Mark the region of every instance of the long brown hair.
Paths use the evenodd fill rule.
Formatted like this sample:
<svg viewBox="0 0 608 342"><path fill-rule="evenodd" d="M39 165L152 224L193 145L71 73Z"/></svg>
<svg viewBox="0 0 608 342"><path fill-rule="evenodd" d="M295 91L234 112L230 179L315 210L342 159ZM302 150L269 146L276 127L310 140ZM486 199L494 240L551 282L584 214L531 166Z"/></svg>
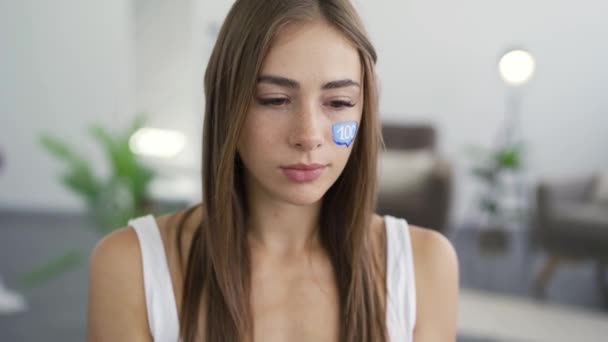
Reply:
<svg viewBox="0 0 608 342"><path fill-rule="evenodd" d="M180 335L184 342L194 341L199 332L201 312L206 312L204 339L210 342L252 340L253 328L250 306L250 259L245 222L248 214L242 166L239 162L237 143L250 104L253 98L258 74L274 37L287 24L323 19L338 30L358 48L363 72L364 105L360 128L351 154L343 172L323 197L320 218L320 238L331 260L336 277L339 294L340 325L339 330L340 341L365 341L384 342L387 338L383 297L385 282L378 283L379 265L374 261L371 237L371 220L376 204L376 164L378 148L382 143L378 119L378 93L374 69L376 53L367 36L360 18L348 0L237 0L230 10L220 31L206 70L204 82L206 100L203 139L203 211L205 215L194 233L188 255L180 315ZM179 225L176 243L181 252L180 236L182 235L184 218Z"/></svg>

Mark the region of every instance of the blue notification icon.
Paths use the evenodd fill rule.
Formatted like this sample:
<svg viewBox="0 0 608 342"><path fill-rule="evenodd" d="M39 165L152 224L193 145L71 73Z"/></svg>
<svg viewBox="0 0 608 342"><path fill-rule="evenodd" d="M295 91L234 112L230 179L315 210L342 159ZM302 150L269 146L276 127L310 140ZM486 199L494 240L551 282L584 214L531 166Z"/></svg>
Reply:
<svg viewBox="0 0 608 342"><path fill-rule="evenodd" d="M354 121L346 121L337 123L332 126L332 130L334 142L338 145L344 145L348 148L356 136L358 126L358 122Z"/></svg>

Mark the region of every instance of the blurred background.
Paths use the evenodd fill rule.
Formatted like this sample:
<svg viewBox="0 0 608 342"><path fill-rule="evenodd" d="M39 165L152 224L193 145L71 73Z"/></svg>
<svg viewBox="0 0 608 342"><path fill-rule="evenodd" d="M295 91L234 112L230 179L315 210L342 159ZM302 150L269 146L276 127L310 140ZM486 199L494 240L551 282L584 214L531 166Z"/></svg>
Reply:
<svg viewBox="0 0 608 342"><path fill-rule="evenodd" d="M411 223L439 231L452 241L459 255L461 292L458 341L605 341L608 337L608 102L604 89L608 81L607 2L598 0L564 1L420 1L356 0L379 56L377 68L381 84L381 117L387 150L380 157L379 213L404 217ZM0 341L83 341L86 333L87 263L92 246L105 234L143 213L161 214L200 202L200 165L203 113L202 76L220 25L233 1L222 0L70 1L0 0Z"/></svg>

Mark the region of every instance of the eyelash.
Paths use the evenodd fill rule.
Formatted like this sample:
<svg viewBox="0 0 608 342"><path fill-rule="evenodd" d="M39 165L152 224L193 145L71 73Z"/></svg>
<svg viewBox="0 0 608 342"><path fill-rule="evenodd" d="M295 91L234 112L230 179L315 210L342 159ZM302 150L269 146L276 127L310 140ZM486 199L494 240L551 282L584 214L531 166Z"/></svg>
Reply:
<svg viewBox="0 0 608 342"><path fill-rule="evenodd" d="M289 102L289 99L285 98L269 98L265 99L258 99L258 103L264 106L279 107L283 105L284 104ZM351 108L355 106L355 104L351 102L338 100L335 101L331 101L330 103L335 105L336 104L340 105L338 107L334 106L330 106L334 109Z"/></svg>

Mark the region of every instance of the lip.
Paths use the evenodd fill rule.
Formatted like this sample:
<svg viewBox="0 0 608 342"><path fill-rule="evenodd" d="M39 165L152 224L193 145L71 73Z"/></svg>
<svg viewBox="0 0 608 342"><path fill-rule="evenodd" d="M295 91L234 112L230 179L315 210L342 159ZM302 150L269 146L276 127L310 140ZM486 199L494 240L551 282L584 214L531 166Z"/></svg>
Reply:
<svg viewBox="0 0 608 342"><path fill-rule="evenodd" d="M284 174L292 181L298 183L312 182L320 177L327 166L323 164L302 164L300 163L281 167Z"/></svg>
<svg viewBox="0 0 608 342"><path fill-rule="evenodd" d="M286 166L282 166L282 168L287 169L306 170L313 170L326 167L326 165L317 163L309 164L297 163L299 164L295 164Z"/></svg>

